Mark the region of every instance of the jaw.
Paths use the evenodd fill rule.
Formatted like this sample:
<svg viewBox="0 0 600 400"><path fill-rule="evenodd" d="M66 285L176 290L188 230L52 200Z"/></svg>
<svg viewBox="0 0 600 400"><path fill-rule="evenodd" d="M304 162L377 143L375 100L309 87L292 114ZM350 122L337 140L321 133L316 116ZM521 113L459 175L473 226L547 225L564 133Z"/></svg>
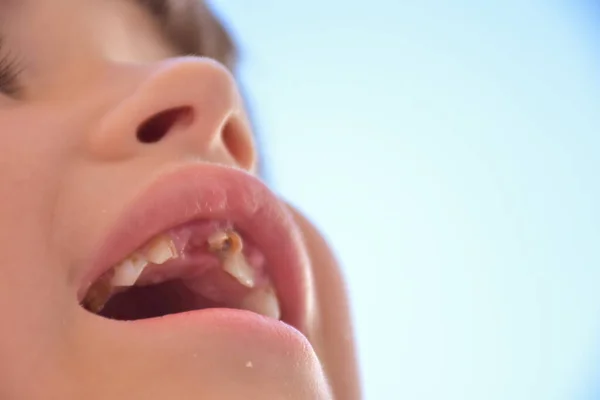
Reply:
<svg viewBox="0 0 600 400"><path fill-rule="evenodd" d="M83 324L80 339L71 346L64 383L78 388L77 396L57 396L57 398L114 399L136 398L153 399L175 398L180 399L210 398L238 398L257 399L272 398L329 399L328 388L320 362L304 335L284 324L243 311L233 310L221 315L217 309L203 311L206 323L198 324L188 320L171 321L164 330L156 324L138 329L128 322L112 321L110 326L89 319ZM59 370L65 372L64 365Z"/></svg>

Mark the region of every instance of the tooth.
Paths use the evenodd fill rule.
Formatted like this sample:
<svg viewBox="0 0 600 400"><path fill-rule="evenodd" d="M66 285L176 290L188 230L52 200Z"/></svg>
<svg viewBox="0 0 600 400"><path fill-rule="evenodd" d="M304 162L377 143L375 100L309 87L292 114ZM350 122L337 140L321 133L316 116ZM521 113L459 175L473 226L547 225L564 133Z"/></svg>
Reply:
<svg viewBox="0 0 600 400"><path fill-rule="evenodd" d="M256 288L249 293L242 301L241 308L278 320L280 319L280 309L278 300L275 291L271 285L260 288Z"/></svg>
<svg viewBox="0 0 600 400"><path fill-rule="evenodd" d="M101 280L93 285L88 291L82 303L85 308L91 312L96 313L100 312L108 301L112 295L112 287L109 282L105 280Z"/></svg>
<svg viewBox="0 0 600 400"><path fill-rule="evenodd" d="M151 263L156 264L162 264L169 260L177 257L177 251L173 242L169 237L164 235L160 235L153 239L145 248L143 252L145 259Z"/></svg>
<svg viewBox="0 0 600 400"><path fill-rule="evenodd" d="M243 244L240 235L233 231L218 231L208 238L209 249L214 252L218 253L221 257L223 269L232 276L240 283L245 286L251 288L255 287L255 271L247 262L242 252Z"/></svg>
<svg viewBox="0 0 600 400"><path fill-rule="evenodd" d="M223 268L226 272L232 276L241 284L249 288L253 288L255 285L255 278L254 269L248 265L244 256L242 253L237 253L232 255L224 257L223 260Z"/></svg>
<svg viewBox="0 0 600 400"><path fill-rule="evenodd" d="M82 303L85 308L92 312L97 313L101 311L113 294L119 291L119 288L133 286L148 264L162 264L169 260L177 257L177 253L175 245L169 237L162 235L154 238L141 250L134 253L111 269L108 275L102 278L91 286Z"/></svg>
<svg viewBox="0 0 600 400"><path fill-rule="evenodd" d="M217 252L223 255L233 254L241 251L243 247L243 243L241 237L236 232L232 231L218 231L211 235L208 239L209 249L214 252Z"/></svg>
<svg viewBox="0 0 600 400"><path fill-rule="evenodd" d="M114 273L110 282L114 286L133 286L148 264L162 264L169 260L178 257L174 243L169 237L161 235L154 238L139 252L135 252L116 266L114 268Z"/></svg>
<svg viewBox="0 0 600 400"><path fill-rule="evenodd" d="M133 286L145 268L150 263L144 258L136 253L135 253L114 267L114 273L110 281L112 286Z"/></svg>

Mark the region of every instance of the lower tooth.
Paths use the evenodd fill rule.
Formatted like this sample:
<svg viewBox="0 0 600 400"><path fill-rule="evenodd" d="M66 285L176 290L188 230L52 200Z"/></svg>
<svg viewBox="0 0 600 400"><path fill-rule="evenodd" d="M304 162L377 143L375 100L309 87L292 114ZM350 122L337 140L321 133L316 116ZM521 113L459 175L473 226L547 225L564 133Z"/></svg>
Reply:
<svg viewBox="0 0 600 400"><path fill-rule="evenodd" d="M279 303L274 289L271 285L261 288L256 288L246 295L241 304L241 308L275 319L279 320L281 316Z"/></svg>

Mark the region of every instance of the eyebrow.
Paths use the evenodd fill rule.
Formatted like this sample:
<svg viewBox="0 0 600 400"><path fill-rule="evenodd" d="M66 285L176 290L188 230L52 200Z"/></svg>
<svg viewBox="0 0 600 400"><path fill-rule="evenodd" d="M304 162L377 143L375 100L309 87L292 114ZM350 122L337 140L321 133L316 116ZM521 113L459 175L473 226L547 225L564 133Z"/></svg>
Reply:
<svg viewBox="0 0 600 400"><path fill-rule="evenodd" d="M212 58L222 63L232 71L236 68L237 56L237 50L231 37L223 25L216 17L203 0L134 0L150 13L157 21L162 33L171 44L175 46L178 52L185 55L194 55Z"/></svg>

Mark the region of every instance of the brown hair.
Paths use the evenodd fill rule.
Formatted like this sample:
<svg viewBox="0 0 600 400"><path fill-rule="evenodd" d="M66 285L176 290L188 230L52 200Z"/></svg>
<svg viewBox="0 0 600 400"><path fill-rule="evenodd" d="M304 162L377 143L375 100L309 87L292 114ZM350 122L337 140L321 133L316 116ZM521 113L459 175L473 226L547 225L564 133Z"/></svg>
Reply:
<svg viewBox="0 0 600 400"><path fill-rule="evenodd" d="M157 18L166 37L182 54L195 55L213 58L223 64L234 73L237 60L237 51L234 42L222 23L204 0L171 1L167 0L137 0Z"/></svg>

